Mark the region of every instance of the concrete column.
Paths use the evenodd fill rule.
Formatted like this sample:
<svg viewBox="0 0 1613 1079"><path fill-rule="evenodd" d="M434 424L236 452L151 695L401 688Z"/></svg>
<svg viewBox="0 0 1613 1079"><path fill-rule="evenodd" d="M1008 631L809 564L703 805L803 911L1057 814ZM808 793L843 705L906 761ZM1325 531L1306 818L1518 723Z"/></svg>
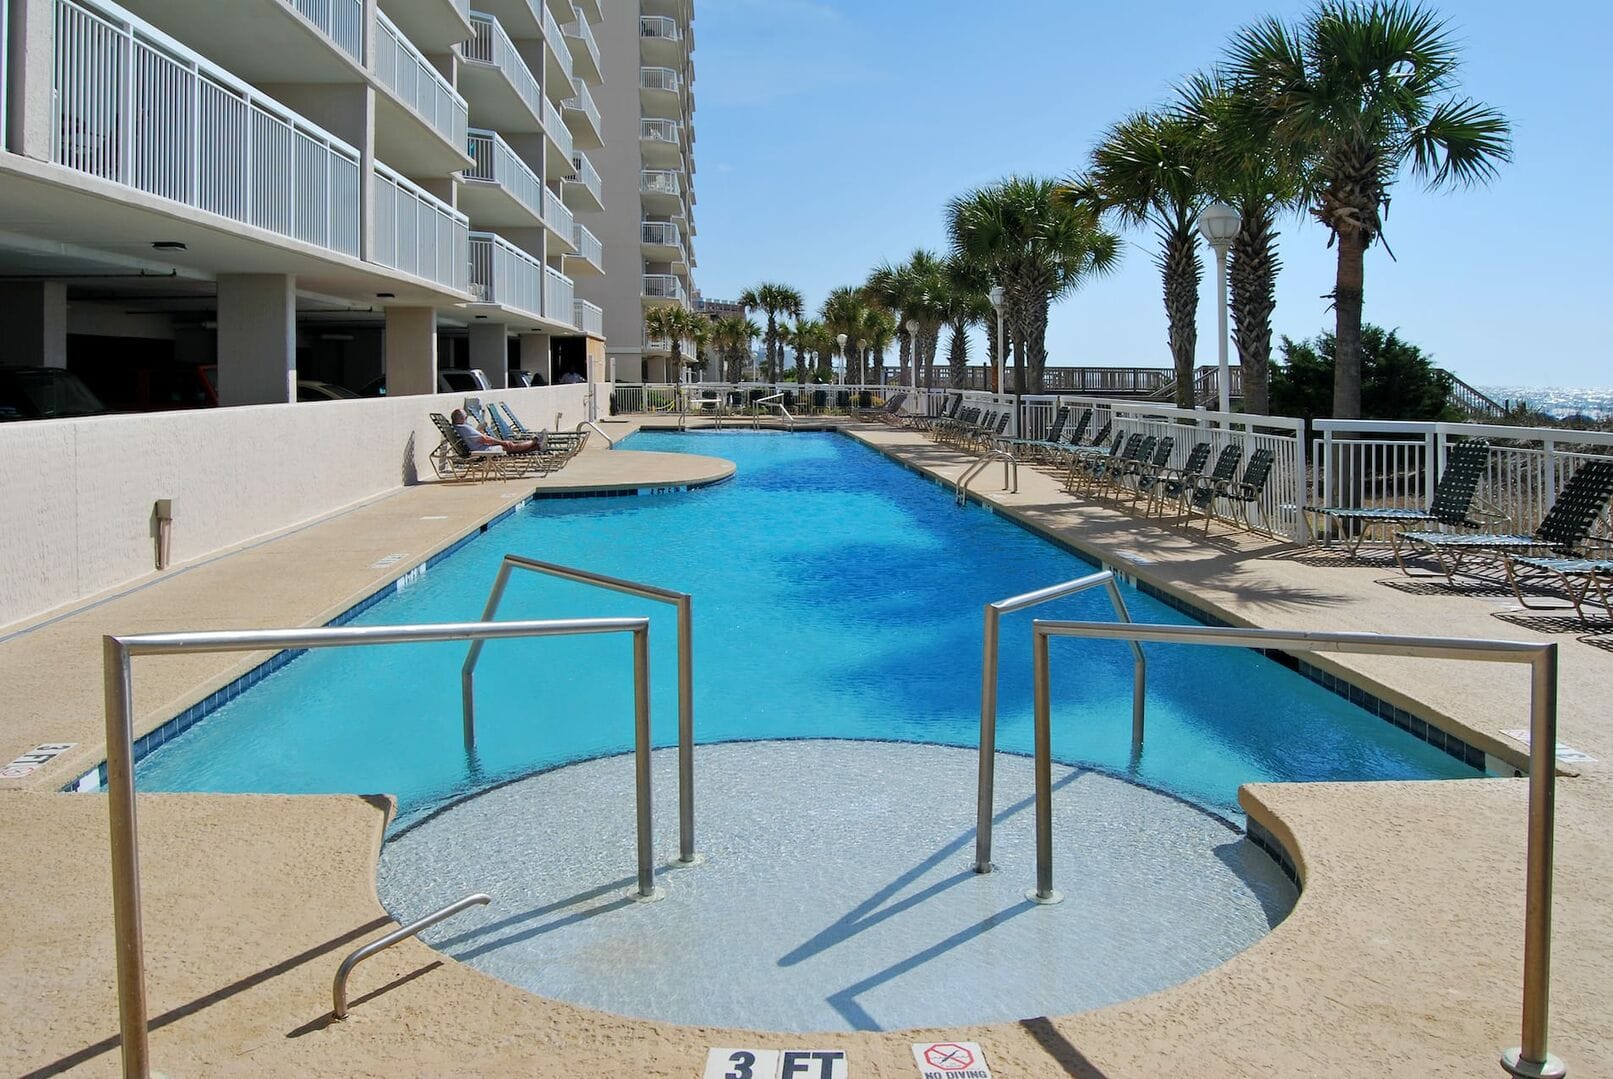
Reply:
<svg viewBox="0 0 1613 1079"><path fill-rule="evenodd" d="M553 384L552 356L550 338L549 334L537 333L527 333L519 336L519 366L522 370L540 373L548 384Z"/></svg>
<svg viewBox="0 0 1613 1079"><path fill-rule="evenodd" d="M66 368L67 305L65 284L58 282L20 282L0 287L0 365Z"/></svg>
<svg viewBox="0 0 1613 1079"><path fill-rule="evenodd" d="M384 349L384 365L388 396L435 393L437 364L436 311L429 307L387 307Z"/></svg>
<svg viewBox="0 0 1613 1079"><path fill-rule="evenodd" d="M51 155L53 100L52 79L54 64L54 0L9 0L11 21L6 34L7 68L6 109L8 116L0 119L7 124L7 147L11 152L38 160L49 160Z"/></svg>
<svg viewBox="0 0 1613 1079"><path fill-rule="evenodd" d="M502 389L508 387L508 338L506 325L502 323L476 320L469 326L469 349L470 367L483 370L492 389Z"/></svg>
<svg viewBox="0 0 1613 1079"><path fill-rule="evenodd" d="M260 274L220 275L217 281L218 320L218 387L221 406L293 402L296 398L296 321L295 278L290 275Z"/></svg>

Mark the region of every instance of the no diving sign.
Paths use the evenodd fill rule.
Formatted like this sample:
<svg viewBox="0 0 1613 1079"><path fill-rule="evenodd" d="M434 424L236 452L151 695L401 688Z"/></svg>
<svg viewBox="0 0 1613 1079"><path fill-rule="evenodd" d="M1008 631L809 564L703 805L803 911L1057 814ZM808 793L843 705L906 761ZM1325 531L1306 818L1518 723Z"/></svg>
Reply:
<svg viewBox="0 0 1613 1079"><path fill-rule="evenodd" d="M843 1050L821 1049L787 1049L783 1050L757 1049L711 1048L703 1079L850 1079L846 1054Z"/></svg>
<svg viewBox="0 0 1613 1079"><path fill-rule="evenodd" d="M991 1073L982 1050L977 1043L969 1042L914 1043L913 1051L922 1079L991 1079Z"/></svg>

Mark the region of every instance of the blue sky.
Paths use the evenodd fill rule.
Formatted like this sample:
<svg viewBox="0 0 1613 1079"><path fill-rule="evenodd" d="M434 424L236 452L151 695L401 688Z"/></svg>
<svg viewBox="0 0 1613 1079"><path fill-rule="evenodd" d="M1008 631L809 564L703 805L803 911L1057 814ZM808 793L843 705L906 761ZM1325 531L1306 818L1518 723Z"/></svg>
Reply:
<svg viewBox="0 0 1613 1079"><path fill-rule="evenodd" d="M950 196L1013 172L1066 176L1080 168L1101 130L1127 112L1165 101L1181 76L1215 61L1234 30L1264 13L1295 17L1310 5L1289 0L1155 0L1149 3L1103 4L1079 0L696 0L697 283L706 296L728 298L759 280L781 280L800 288L814 308L835 285L860 283L880 260L900 260L917 246L944 249L943 208ZM1613 32L1613 6L1597 0L1522 5L1491 0L1436 3L1464 47L1463 91L1500 108L1514 123L1514 160L1489 187L1430 194L1407 176L1394 187L1386 234L1396 259L1377 246L1366 257L1366 318L1400 331L1475 384L1611 385L1602 251L1613 228L1613 141L1605 44ZM1166 327L1151 235L1133 232L1119 273L1093 283L1054 309L1048 337L1051 364L1167 365ZM1334 255L1322 229L1296 217L1283 221L1276 330L1298 338L1330 327ZM1215 362L1214 268L1207 249L1199 325L1199 362Z"/></svg>

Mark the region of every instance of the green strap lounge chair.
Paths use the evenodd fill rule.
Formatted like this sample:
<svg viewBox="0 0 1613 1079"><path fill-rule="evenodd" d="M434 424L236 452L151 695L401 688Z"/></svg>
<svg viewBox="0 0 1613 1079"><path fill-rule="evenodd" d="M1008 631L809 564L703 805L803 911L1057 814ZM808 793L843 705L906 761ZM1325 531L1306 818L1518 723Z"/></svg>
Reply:
<svg viewBox="0 0 1613 1079"><path fill-rule="evenodd" d="M1141 435L1131 435L1137 443L1130 443L1125 433L1115 434L1113 442L1106 452L1093 448L1084 448L1090 452L1072 454L1066 474L1063 487L1066 492L1073 493L1085 487L1095 467L1100 466L1121 456L1127 444L1140 444Z"/></svg>
<svg viewBox="0 0 1613 1079"><path fill-rule="evenodd" d="M1457 444L1449 450L1444 471L1436 484L1428 507L1424 510L1409 508L1306 507L1307 513L1328 523L1351 524L1355 526L1355 533L1349 544L1349 557L1355 558L1360 545L1374 526L1383 527L1398 563L1400 556L1400 533L1406 526L1438 524L1471 530L1484 527L1484 523L1472 519L1475 515L1473 505L1478 487L1487 469L1490 447L1487 440L1472 440ZM1492 515L1478 514L1500 520L1505 519Z"/></svg>
<svg viewBox="0 0 1613 1079"><path fill-rule="evenodd" d="M1113 420L1108 420L1092 436L1090 442L1081 442L1081 436L1086 425L1079 423L1075 433L1064 443L1049 448L1049 458L1056 467L1072 468L1076 460L1085 455L1109 452L1107 445L1113 428Z"/></svg>
<svg viewBox="0 0 1613 1079"><path fill-rule="evenodd" d="M1209 533L1213 506L1216 499L1229 503L1247 531L1255 531L1254 526L1250 519L1251 508L1256 506L1263 493L1274 466L1275 454L1270 448L1258 448L1251 454L1240 479L1219 484L1213 497L1205 505L1205 535Z"/></svg>
<svg viewBox="0 0 1613 1079"><path fill-rule="evenodd" d="M1116 489L1128 470L1151 458L1158 436L1134 434L1128 438L1124 451L1118 457L1097 459L1090 462L1089 480L1091 491L1094 495L1102 495L1107 489Z"/></svg>
<svg viewBox="0 0 1613 1079"><path fill-rule="evenodd" d="M1032 459L1041 448L1051 444L1057 444L1062 437L1070 415L1070 409L1066 406L1060 406L1055 413L1054 418L1045 438L1039 439L1021 438L1023 437L999 439L998 447L1007 451L1022 459Z"/></svg>
<svg viewBox="0 0 1613 1079"><path fill-rule="evenodd" d="M1508 554L1551 556L1558 559L1582 559L1588 535L1613 497L1613 459L1592 459L1580 467L1567 482L1537 529L1531 534L1400 532L1399 537L1419 550L1434 554L1440 573L1451 583L1467 558L1474 556L1497 558ZM1410 576L1428 576L1413 574L1401 560L1400 568Z"/></svg>
<svg viewBox="0 0 1613 1079"><path fill-rule="evenodd" d="M1134 503L1142 497L1150 483L1146 482L1168 467L1174 451L1174 436L1164 436L1155 444L1152 455L1145 455L1143 459L1132 463L1118 475L1115 490L1117 500L1122 493L1128 495L1128 501Z"/></svg>
<svg viewBox="0 0 1613 1079"><path fill-rule="evenodd" d="M1207 518L1211 515L1214 501L1220 492L1236 478L1236 470L1242 456L1242 446L1234 443L1226 446L1217 457L1214 467L1208 474L1201 473L1190 476L1182 492L1180 506L1186 513L1186 523L1190 526L1195 509L1203 510Z"/></svg>
<svg viewBox="0 0 1613 1079"><path fill-rule="evenodd" d="M1209 459L1212 448L1210 442L1199 442L1190 450L1187 460L1180 469L1165 468L1150 476L1143 477L1139 482L1148 492L1148 502L1145 508L1145 516L1153 516L1155 505L1159 505L1161 517L1167 501L1179 506L1193 478L1201 475Z"/></svg>
<svg viewBox="0 0 1613 1079"><path fill-rule="evenodd" d="M1509 582L1520 605L1531 610L1567 610L1569 605L1532 603L1525 598L1522 586L1544 580L1560 586L1582 625L1588 623L1583 607L1588 602L1600 606L1607 615L1613 616L1613 607L1609 603L1607 585L1613 582L1613 560L1586 558L1553 558L1504 554L1504 559Z"/></svg>

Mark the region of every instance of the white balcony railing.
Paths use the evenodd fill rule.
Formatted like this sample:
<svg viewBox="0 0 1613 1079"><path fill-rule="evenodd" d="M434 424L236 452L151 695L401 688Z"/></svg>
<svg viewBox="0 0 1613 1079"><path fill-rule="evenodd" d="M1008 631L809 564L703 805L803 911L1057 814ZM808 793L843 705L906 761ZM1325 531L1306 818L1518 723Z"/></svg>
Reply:
<svg viewBox="0 0 1613 1079"><path fill-rule="evenodd" d="M642 221L641 226L641 242L647 245L681 247L681 231L678 225L672 222Z"/></svg>
<svg viewBox="0 0 1613 1079"><path fill-rule="evenodd" d="M603 268L603 249L602 242L588 229L580 223L574 223L572 232L573 246L577 248L579 258L583 258L597 267Z"/></svg>
<svg viewBox="0 0 1613 1079"><path fill-rule="evenodd" d="M679 124L676 120L643 118L641 122L640 138L644 141L660 142L673 146L681 146Z"/></svg>
<svg viewBox="0 0 1613 1079"><path fill-rule="evenodd" d="M539 260L493 233L475 232L469 234L469 252L470 292L478 302L498 304L541 317L543 297L543 266Z"/></svg>
<svg viewBox="0 0 1613 1079"><path fill-rule="evenodd" d="M380 81L446 140L456 147L464 147L467 129L467 104L452 86L392 22L378 9L376 16L375 72Z"/></svg>
<svg viewBox="0 0 1613 1079"><path fill-rule="evenodd" d="M546 102L538 80L533 74L503 28L495 18L479 13L473 13L470 18L476 36L462 45L463 59L468 62L495 66L505 75L535 117L545 117Z"/></svg>
<svg viewBox="0 0 1613 1079"><path fill-rule="evenodd" d="M603 204L602 183L600 175L587 156L581 153L574 153L572 157L573 172L564 179L582 184L592 195L597 202Z"/></svg>
<svg viewBox="0 0 1613 1079"><path fill-rule="evenodd" d="M545 98L542 104L543 124L546 132L566 159L570 159L574 150L573 136L553 102Z"/></svg>
<svg viewBox="0 0 1613 1079"><path fill-rule="evenodd" d="M601 114L585 84L577 83L575 87L577 93L562 102L564 108L579 112L586 116L593 125L596 131L602 130Z"/></svg>
<svg viewBox="0 0 1613 1079"><path fill-rule="evenodd" d="M682 41L683 34L676 19L665 16L641 16L639 21L641 38L658 39L671 42Z"/></svg>
<svg viewBox="0 0 1613 1079"><path fill-rule="evenodd" d="M600 307L586 300L576 299L573 303L573 324L586 334L597 337L603 337L603 313Z"/></svg>
<svg viewBox="0 0 1613 1079"><path fill-rule="evenodd" d="M678 72L670 68L660 67L641 67L641 88L645 89L666 91L674 93L679 92L681 84Z"/></svg>
<svg viewBox="0 0 1613 1079"><path fill-rule="evenodd" d="M56 164L281 235L356 257L360 250L360 153L113 4L92 0L55 0L52 159Z"/></svg>
<svg viewBox="0 0 1613 1079"><path fill-rule="evenodd" d="M467 291L469 282L468 225L467 217L378 161L374 178L374 234L371 254L375 262L421 277L461 292Z"/></svg>
<svg viewBox="0 0 1613 1079"><path fill-rule="evenodd" d="M575 223L572 212L564 203L561 197L548 188L543 187L544 222L557 236L572 237Z"/></svg>
<svg viewBox="0 0 1613 1079"><path fill-rule="evenodd" d="M641 192L645 193L681 197L682 189L679 173L672 170L641 170Z"/></svg>
<svg viewBox="0 0 1613 1079"><path fill-rule="evenodd" d="M546 266L544 270L544 306L543 316L550 320L563 323L571 323L575 316L574 307L574 287L572 279L558 271Z"/></svg>
<svg viewBox="0 0 1613 1079"><path fill-rule="evenodd" d="M495 132L473 128L467 135L467 146L474 161L473 167L462 171L464 181L496 184L505 190L537 218L544 217L544 186L526 163Z"/></svg>
<svg viewBox="0 0 1613 1079"><path fill-rule="evenodd" d="M573 78L573 62L560 25L547 3L542 0L536 0L536 5L542 8L543 30L547 44L555 56L567 80Z"/></svg>
<svg viewBox="0 0 1613 1079"><path fill-rule="evenodd" d="M682 282L676 275L666 274L644 274L643 279L643 293L644 297L686 300L686 294Z"/></svg>
<svg viewBox="0 0 1613 1079"><path fill-rule="evenodd" d="M579 42L591 60L592 69L597 72L601 69L600 51L596 40L586 20L581 18L580 13L578 18L564 26L565 36L572 41Z"/></svg>
<svg viewBox="0 0 1613 1079"><path fill-rule="evenodd" d="M363 63L363 0L292 0L293 7L336 43L340 48L356 61Z"/></svg>

